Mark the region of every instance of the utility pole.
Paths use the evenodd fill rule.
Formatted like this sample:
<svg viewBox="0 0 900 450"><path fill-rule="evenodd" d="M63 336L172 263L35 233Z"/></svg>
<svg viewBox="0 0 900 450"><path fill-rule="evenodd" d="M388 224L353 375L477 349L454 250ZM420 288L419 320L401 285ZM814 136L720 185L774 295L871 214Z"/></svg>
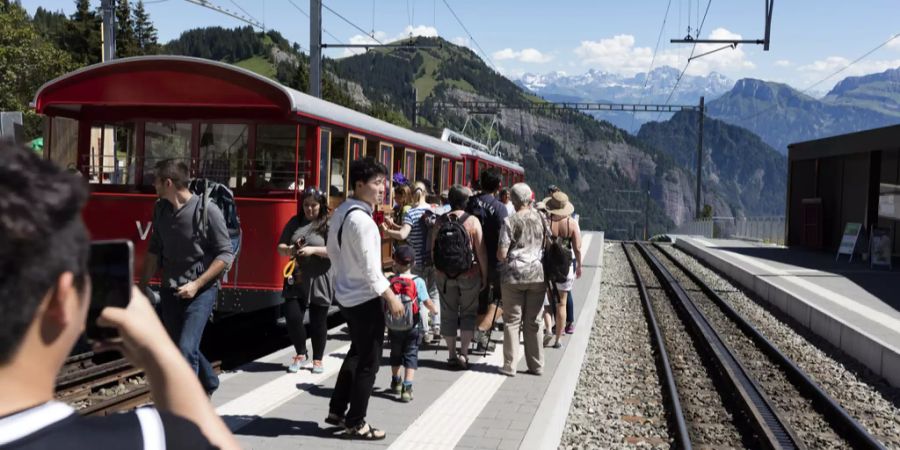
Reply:
<svg viewBox="0 0 900 450"><path fill-rule="evenodd" d="M310 0L310 75L308 91L310 96L321 98L321 69L322 58L321 54L322 50L322 0Z"/></svg>
<svg viewBox="0 0 900 450"><path fill-rule="evenodd" d="M644 217L645 215L644 228L644 239L645 241L649 239L649 215L650 193L650 182L648 181L647 185L647 189L645 198Z"/></svg>
<svg viewBox="0 0 900 450"><path fill-rule="evenodd" d="M114 59L116 54L115 35L115 4L114 0L101 0L101 13L102 19L101 28L102 50L101 61L110 61Z"/></svg>
<svg viewBox="0 0 900 450"><path fill-rule="evenodd" d="M702 215L701 207L701 196L702 174L703 146L703 130L705 106L704 105L704 97L701 96L698 110L699 114L698 145L697 162L696 195L696 201L695 206L696 208L695 215L698 220Z"/></svg>

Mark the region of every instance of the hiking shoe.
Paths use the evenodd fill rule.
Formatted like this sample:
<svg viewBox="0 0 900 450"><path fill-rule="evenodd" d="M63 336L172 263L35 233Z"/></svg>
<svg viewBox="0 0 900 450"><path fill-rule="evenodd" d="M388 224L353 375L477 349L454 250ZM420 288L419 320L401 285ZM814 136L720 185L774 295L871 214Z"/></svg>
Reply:
<svg viewBox="0 0 900 450"><path fill-rule="evenodd" d="M403 385L402 387L402 391L400 399L403 402L409 402L413 400L413 386L411 385Z"/></svg>
<svg viewBox="0 0 900 450"><path fill-rule="evenodd" d="M308 363L305 355L298 355L292 358L292 362L288 367L287 371L290 373L296 373Z"/></svg>
<svg viewBox="0 0 900 450"><path fill-rule="evenodd" d="M390 390L393 394L398 395L402 395L403 382L399 379L395 381L395 380L392 379L390 386Z"/></svg>
<svg viewBox="0 0 900 450"><path fill-rule="evenodd" d="M568 334L574 334L575 330L575 327L573 323L569 323L565 328L565 333Z"/></svg>

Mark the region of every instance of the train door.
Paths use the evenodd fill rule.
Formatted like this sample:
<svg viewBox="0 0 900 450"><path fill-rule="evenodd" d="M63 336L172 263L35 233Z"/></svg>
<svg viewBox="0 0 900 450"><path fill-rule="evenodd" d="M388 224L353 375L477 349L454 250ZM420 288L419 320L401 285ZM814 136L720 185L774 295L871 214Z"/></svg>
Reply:
<svg viewBox="0 0 900 450"><path fill-rule="evenodd" d="M329 173L330 165L331 135L332 133L330 129L324 128L320 128L319 137L319 165L318 169L319 173L319 184L318 189L322 192L329 192L330 182Z"/></svg>
<svg viewBox="0 0 900 450"><path fill-rule="evenodd" d="M332 133L328 162L329 161L328 183L327 187L329 208L335 209L347 196L348 174L348 149L349 149L347 136L338 134L340 133L336 131Z"/></svg>

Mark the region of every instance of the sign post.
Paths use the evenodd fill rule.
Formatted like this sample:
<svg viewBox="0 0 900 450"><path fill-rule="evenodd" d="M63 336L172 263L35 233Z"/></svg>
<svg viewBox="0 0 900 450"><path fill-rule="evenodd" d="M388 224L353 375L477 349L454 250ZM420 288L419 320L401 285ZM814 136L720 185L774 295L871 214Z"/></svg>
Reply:
<svg viewBox="0 0 900 450"><path fill-rule="evenodd" d="M892 269L892 253L891 228L876 227L872 229L872 235L870 241L870 267L874 268L876 265L881 266L886 266L889 270Z"/></svg>
<svg viewBox="0 0 900 450"><path fill-rule="evenodd" d="M845 226L842 239L835 260L837 261L841 254L849 254L849 262L852 262L853 255L858 239L862 226L860 223L847 222Z"/></svg>

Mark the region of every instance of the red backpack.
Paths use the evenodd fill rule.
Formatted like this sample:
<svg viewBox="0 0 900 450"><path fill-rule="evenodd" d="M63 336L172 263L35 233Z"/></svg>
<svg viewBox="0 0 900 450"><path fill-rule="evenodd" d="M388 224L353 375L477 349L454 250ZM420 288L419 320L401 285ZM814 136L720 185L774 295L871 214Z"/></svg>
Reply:
<svg viewBox="0 0 900 450"><path fill-rule="evenodd" d="M396 317L392 316L385 305L385 323L388 329L396 331L406 331L412 329L416 324L419 319L418 293L414 279L406 278L398 275L393 277L389 280L392 291L398 296L402 303L404 311L403 315Z"/></svg>

